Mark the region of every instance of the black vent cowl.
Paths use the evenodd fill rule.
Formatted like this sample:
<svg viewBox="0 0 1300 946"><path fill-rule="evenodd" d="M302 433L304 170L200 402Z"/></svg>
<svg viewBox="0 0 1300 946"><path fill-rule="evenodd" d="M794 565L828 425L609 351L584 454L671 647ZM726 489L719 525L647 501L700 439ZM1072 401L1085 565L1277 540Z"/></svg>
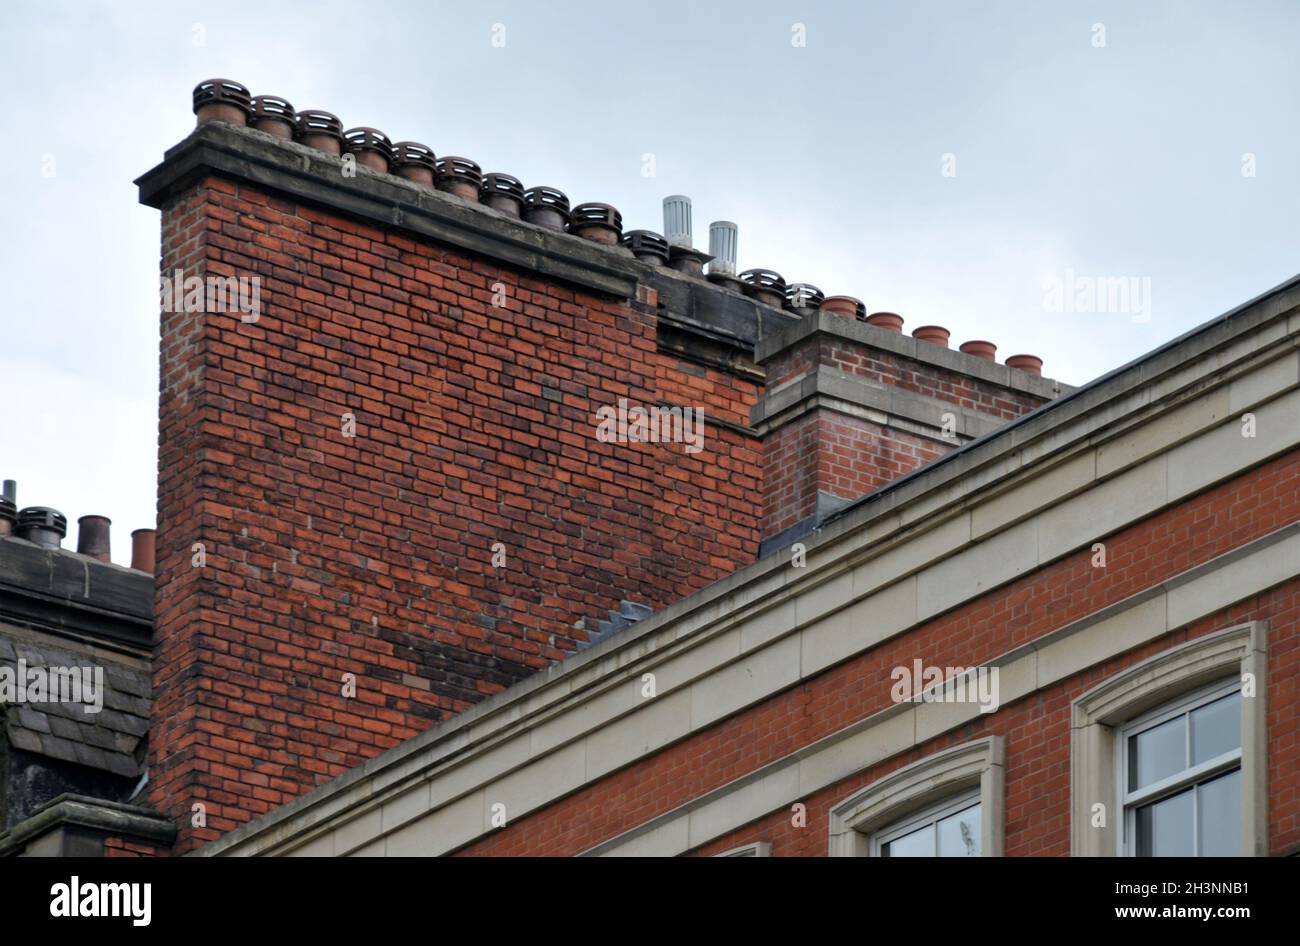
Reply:
<svg viewBox="0 0 1300 946"><path fill-rule="evenodd" d="M336 156L341 154L344 143L342 121L332 113L317 109L307 109L298 112L296 117L295 140L304 145Z"/></svg>
<svg viewBox="0 0 1300 946"><path fill-rule="evenodd" d="M394 151L391 141L385 133L375 128L360 126L344 131L345 146L347 151L355 156L357 163L367 167L379 173L387 173L394 157Z"/></svg>
<svg viewBox="0 0 1300 946"><path fill-rule="evenodd" d="M622 232L622 215L613 205L597 202L587 202L574 207L571 213L569 224L571 232L591 241L608 245L618 245Z"/></svg>
<svg viewBox="0 0 1300 946"><path fill-rule="evenodd" d="M786 288L786 304L788 308L797 311L818 309L825 298L824 293L817 287L811 284L803 283L793 283Z"/></svg>
<svg viewBox="0 0 1300 946"><path fill-rule="evenodd" d="M286 100L280 97L271 95L260 95L252 99L250 123L251 127L272 135L283 140L292 140L296 125L296 114L292 105Z"/></svg>
<svg viewBox="0 0 1300 946"><path fill-rule="evenodd" d="M661 235L652 231L644 230L632 230L623 234L621 243L630 250L637 259L656 265L666 265L669 258L669 245L667 240Z"/></svg>
<svg viewBox="0 0 1300 946"><path fill-rule="evenodd" d="M398 176L425 186L433 186L436 168L436 156L431 148L421 143L409 141L397 142L393 147L393 156L392 169Z"/></svg>
<svg viewBox="0 0 1300 946"><path fill-rule="evenodd" d="M210 121L222 121L236 125L246 125L252 111L252 98L248 89L241 84L227 79L209 79L198 84L193 91L193 110L200 124Z"/></svg>
<svg viewBox="0 0 1300 946"><path fill-rule="evenodd" d="M435 187L440 190L474 203L478 203L482 184L482 172L478 164L466 158L455 156L444 156L436 161Z"/></svg>
<svg viewBox="0 0 1300 946"><path fill-rule="evenodd" d="M67 519L61 512L48 507L27 507L18 512L16 535L44 548L58 549L67 533Z"/></svg>
<svg viewBox="0 0 1300 946"><path fill-rule="evenodd" d="M784 307L786 300L787 286L782 276L774 271L759 269L751 269L741 273L739 278L743 284L743 291L756 300L778 308Z"/></svg>
<svg viewBox="0 0 1300 946"><path fill-rule="evenodd" d="M524 219L529 222L549 229L563 231L568 225L570 214L570 203L568 197L560 190L547 186L534 186L525 191Z"/></svg>
<svg viewBox="0 0 1300 946"><path fill-rule="evenodd" d="M514 218L520 219L525 201L525 192L521 181L509 174L494 172L484 176L481 188L481 202L498 211Z"/></svg>

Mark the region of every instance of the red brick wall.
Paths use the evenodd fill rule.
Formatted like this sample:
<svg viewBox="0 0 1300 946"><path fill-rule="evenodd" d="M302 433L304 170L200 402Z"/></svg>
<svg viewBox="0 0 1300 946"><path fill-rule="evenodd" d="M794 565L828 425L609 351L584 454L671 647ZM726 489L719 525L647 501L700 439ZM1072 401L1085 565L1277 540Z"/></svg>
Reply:
<svg viewBox="0 0 1300 946"><path fill-rule="evenodd" d="M705 857L760 840L772 844L772 856L826 856L830 808L853 793L894 770L944 748L997 733L1005 738L1005 856L1068 856L1070 852L1070 703L1109 675L1171 647L1206 634L1251 620L1266 620L1270 623L1269 701L1269 850L1276 854L1300 846L1300 750L1296 749L1300 723L1295 682L1300 674L1300 581L1294 581L1257 597L1044 690L1033 697L986 716L801 800L807 809L806 827L794 828L789 809L775 812L690 853Z"/></svg>
<svg viewBox="0 0 1300 946"><path fill-rule="evenodd" d="M110 837L105 839L104 846L104 857L165 857L170 855L170 849L158 845L152 842L146 842L126 839L119 837Z"/></svg>
<svg viewBox="0 0 1300 946"><path fill-rule="evenodd" d="M462 854L576 854L890 706L891 670L920 658L926 666L970 666L982 663L1294 521L1300 502L1300 454L1298 450L1106 538L1108 568L1093 568L1088 548L1028 575L687 738L473 844ZM791 828L787 809L707 846L709 854L754 841L772 841L774 854L826 854L829 806L863 785L940 747L993 733L1006 736L1007 854L1068 854L1069 701L1116 670L1183 640L1253 618L1270 621L1269 682L1270 846L1276 852L1300 841L1300 582L1295 580L1127 654L1108 667L1095 667L802 801L808 805L808 828Z"/></svg>
<svg viewBox="0 0 1300 946"><path fill-rule="evenodd" d="M764 536L772 536L816 513L818 492L824 492L847 501L861 497L954 449L956 445L825 409L818 409L769 433L764 442L764 478L763 510Z"/></svg>
<svg viewBox="0 0 1300 946"><path fill-rule="evenodd" d="M262 277L263 312L256 323L242 324L237 314L163 314L155 728L150 739L151 802L178 819L181 851L271 809L560 658L588 639L587 630L625 598L660 608L754 560L758 544L760 456L754 438L734 429L707 427L704 451L688 455L680 444L598 443L596 410L621 398L645 407L663 402L705 407L706 416L743 424L760 391L756 383L681 362L656 350L655 304L603 298L269 196L255 188L210 178L163 212L163 271ZM494 542L504 542L508 567L492 568ZM341 695L344 673L356 674L356 698ZM343 414L355 414L357 437L342 436ZM206 827L191 827L193 804L202 804ZM207 565L193 568L194 543L202 543ZM505 288L505 307L491 304L497 283Z"/></svg>
<svg viewBox="0 0 1300 946"><path fill-rule="evenodd" d="M816 513L818 492L851 501L875 490L956 448L958 441L925 436L820 406L771 432L764 440L763 537L771 537ZM820 365L834 369L876 387L892 386L987 416L1011 420L1043 404L1043 399L839 336L813 335L789 347L764 362L770 389L815 372ZM936 427L943 425L941 416L928 419Z"/></svg>

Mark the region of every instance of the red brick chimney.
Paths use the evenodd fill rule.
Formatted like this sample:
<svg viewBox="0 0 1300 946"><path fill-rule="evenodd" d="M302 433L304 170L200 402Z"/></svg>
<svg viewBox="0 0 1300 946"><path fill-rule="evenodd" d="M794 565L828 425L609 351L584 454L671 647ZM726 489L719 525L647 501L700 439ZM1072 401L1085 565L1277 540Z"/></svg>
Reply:
<svg viewBox="0 0 1300 946"><path fill-rule="evenodd" d="M902 335L903 318L890 312L865 315L865 306L852 296L831 296L797 325L761 340L755 358L767 371L765 398L753 411L753 424L764 440L763 554L807 536L827 514L1063 393L1061 384L1038 376L1042 360L1020 355L1017 369L992 362L992 343L978 342L979 355L947 348L948 331L936 325L917 328L915 338Z"/></svg>
<svg viewBox="0 0 1300 946"><path fill-rule="evenodd" d="M318 151L211 117L141 182L142 200L162 210L163 273L259 281L260 311L163 311L154 732L150 739L150 802L177 819L182 852L278 805L569 654L624 620L631 604L660 609L755 559L758 550L760 449L746 420L762 389L742 339L720 344L727 325L693 342L697 328L661 326L658 289L688 299L692 282L634 258L626 248L531 224L478 204L477 166L463 158L439 159L435 181L385 173L387 138L363 126L346 133L347 148L385 157L346 176L329 134ZM703 442L656 442L632 432L639 411L674 409L665 429ZM617 226L614 208L590 205L578 211L585 229ZM615 421L614 440L599 435L605 417ZM695 291L718 297L722 291L696 279ZM682 409L704 412L692 432ZM319 130L303 123L300 142Z"/></svg>

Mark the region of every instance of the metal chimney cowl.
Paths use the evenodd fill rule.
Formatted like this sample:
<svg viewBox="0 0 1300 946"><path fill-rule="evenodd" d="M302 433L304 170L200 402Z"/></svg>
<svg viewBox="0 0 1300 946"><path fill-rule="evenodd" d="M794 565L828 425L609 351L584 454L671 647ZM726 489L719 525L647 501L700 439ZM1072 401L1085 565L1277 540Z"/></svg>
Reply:
<svg viewBox="0 0 1300 946"><path fill-rule="evenodd" d="M19 511L16 532L17 536L46 549L59 549L67 531L67 521L65 516L58 511L49 507L28 507Z"/></svg>
<svg viewBox="0 0 1300 946"><path fill-rule="evenodd" d="M716 221L710 224L709 235L709 252L713 259L709 266L709 275L719 275L732 277L736 276L738 233L738 227L735 223L727 221Z"/></svg>

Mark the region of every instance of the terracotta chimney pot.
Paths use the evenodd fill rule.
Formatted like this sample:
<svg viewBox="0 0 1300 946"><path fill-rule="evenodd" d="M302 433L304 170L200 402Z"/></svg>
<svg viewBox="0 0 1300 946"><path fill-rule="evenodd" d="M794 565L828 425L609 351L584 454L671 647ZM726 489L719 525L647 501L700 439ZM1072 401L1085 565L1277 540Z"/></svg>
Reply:
<svg viewBox="0 0 1300 946"><path fill-rule="evenodd" d="M1019 354L1008 357L1005 362L1008 367L1015 368L1035 376L1041 376L1042 359L1036 356L1028 354Z"/></svg>
<svg viewBox="0 0 1300 946"><path fill-rule="evenodd" d="M132 551L131 568L151 574L155 573L156 539L156 531L152 529L137 529L132 532Z"/></svg>
<svg viewBox="0 0 1300 946"><path fill-rule="evenodd" d="M946 328L935 325L920 326L912 332L913 337L919 340L938 345L947 348L949 343L950 333Z"/></svg>
<svg viewBox="0 0 1300 946"><path fill-rule="evenodd" d="M865 321L868 323L892 332L901 334L904 321L902 317L894 313L886 312L877 312L867 316Z"/></svg>
<svg viewBox="0 0 1300 946"><path fill-rule="evenodd" d="M855 297L843 295L827 296L820 304L821 309L843 317L860 320L865 319L865 306L863 302Z"/></svg>
<svg viewBox="0 0 1300 946"><path fill-rule="evenodd" d="M960 349L961 352L989 361L995 361L996 347L992 342L982 340L971 340L961 344Z"/></svg>

